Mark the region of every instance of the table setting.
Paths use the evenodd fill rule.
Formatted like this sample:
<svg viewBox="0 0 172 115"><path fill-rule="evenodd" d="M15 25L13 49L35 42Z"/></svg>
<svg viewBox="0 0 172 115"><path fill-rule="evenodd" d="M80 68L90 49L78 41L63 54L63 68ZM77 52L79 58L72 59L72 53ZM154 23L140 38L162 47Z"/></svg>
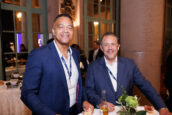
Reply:
<svg viewBox="0 0 172 115"><path fill-rule="evenodd" d="M93 113L89 112L90 111L86 112L83 112L77 115L120 115L119 111L123 108L120 106L115 106L115 107L114 111L110 112L106 113L108 114L103 114L103 111L100 109L95 108ZM150 112L146 112L146 115L159 115L159 112L154 109L152 109L154 110ZM143 110L144 112L145 108L144 106L138 106L137 109L137 111L142 111Z"/></svg>
<svg viewBox="0 0 172 115"><path fill-rule="evenodd" d="M21 88L20 90L22 83L22 79L20 75L21 74L15 73L16 74L12 75L10 80L6 81L0 80L0 104L1 102L0 107L0 115L31 115L32 113L23 103L20 98L21 94Z"/></svg>
<svg viewBox="0 0 172 115"><path fill-rule="evenodd" d="M121 87L123 91L123 93L117 101L116 99L117 106L114 106L114 109L110 109L112 110L108 111L109 110L108 103L107 103L105 95L106 95L106 91L104 89L102 92L101 102L98 106L97 104L97 108L95 108L93 114L91 110L91 109L88 111L84 111L78 115L159 115L159 112L155 110L153 106L146 105L144 106L140 106L139 103L140 98L139 98L136 96L132 96L127 94L127 92L123 89L125 88Z"/></svg>

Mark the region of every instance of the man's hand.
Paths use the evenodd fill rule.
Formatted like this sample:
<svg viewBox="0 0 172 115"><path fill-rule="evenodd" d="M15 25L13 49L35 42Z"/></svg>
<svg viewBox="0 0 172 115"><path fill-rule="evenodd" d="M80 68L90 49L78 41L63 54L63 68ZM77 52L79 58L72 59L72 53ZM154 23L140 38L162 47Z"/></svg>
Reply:
<svg viewBox="0 0 172 115"><path fill-rule="evenodd" d="M112 103L105 101L106 106L107 105L109 113L110 112L111 112L115 110L115 105L112 104Z"/></svg>
<svg viewBox="0 0 172 115"><path fill-rule="evenodd" d="M115 110L115 105L112 104L112 103L105 101L104 101L98 105L101 109L101 107L106 107L107 108L109 112L111 112Z"/></svg>
<svg viewBox="0 0 172 115"><path fill-rule="evenodd" d="M83 107L84 111L89 111L91 108L91 110L93 114L94 108L94 106L87 101L84 101L83 103Z"/></svg>
<svg viewBox="0 0 172 115"><path fill-rule="evenodd" d="M167 110L169 109L165 108L161 108L159 111L160 115L172 115L172 113Z"/></svg>

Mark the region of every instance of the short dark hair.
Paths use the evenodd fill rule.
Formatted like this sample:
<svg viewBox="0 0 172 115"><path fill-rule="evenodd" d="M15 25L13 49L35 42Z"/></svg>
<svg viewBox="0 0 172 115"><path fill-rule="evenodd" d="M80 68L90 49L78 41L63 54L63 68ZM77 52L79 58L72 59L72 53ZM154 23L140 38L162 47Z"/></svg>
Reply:
<svg viewBox="0 0 172 115"><path fill-rule="evenodd" d="M73 23L73 21L72 17L68 14L60 14L56 16L54 20L55 23L57 19L61 17L65 17L69 18Z"/></svg>
<svg viewBox="0 0 172 115"><path fill-rule="evenodd" d="M117 41L118 45L119 43L119 38L114 34L116 33L111 32L107 32L105 33L104 33L101 39L100 43L102 44L102 42L105 36L107 36L111 35L115 37Z"/></svg>

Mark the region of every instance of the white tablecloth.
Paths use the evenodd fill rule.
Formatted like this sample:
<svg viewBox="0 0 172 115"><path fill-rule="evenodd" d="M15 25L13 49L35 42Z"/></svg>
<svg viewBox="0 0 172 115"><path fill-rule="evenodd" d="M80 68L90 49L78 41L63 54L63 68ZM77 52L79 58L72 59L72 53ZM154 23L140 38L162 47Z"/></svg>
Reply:
<svg viewBox="0 0 172 115"><path fill-rule="evenodd" d="M119 106L115 106L115 110L113 112L109 112L108 115L119 115L117 113L120 109L120 107ZM94 109L94 111L93 115L103 115L101 111L99 110L101 109ZM154 112L152 114L148 113L145 114L147 115L159 115L158 111L154 110ZM142 106L140 106L136 109L139 110L144 110L144 107ZM83 115L83 113L78 114L81 115Z"/></svg>
<svg viewBox="0 0 172 115"><path fill-rule="evenodd" d="M6 80L9 80L11 76L11 74L17 71L18 68L18 72L23 74L25 70L25 65L21 65L17 68L13 66L7 67L5 68Z"/></svg>
<svg viewBox="0 0 172 115"><path fill-rule="evenodd" d="M8 90L5 84L2 86L0 86L0 115L30 115L32 114L30 110L26 107L20 99L21 92L19 88L8 88Z"/></svg>

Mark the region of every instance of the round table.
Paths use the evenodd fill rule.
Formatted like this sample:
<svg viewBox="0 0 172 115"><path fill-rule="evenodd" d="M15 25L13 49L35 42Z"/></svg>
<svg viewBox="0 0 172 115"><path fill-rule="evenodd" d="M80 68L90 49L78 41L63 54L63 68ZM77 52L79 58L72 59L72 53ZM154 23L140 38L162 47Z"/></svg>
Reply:
<svg viewBox="0 0 172 115"><path fill-rule="evenodd" d="M115 110L113 111L108 113L108 115L119 115L117 113L120 109L122 107L118 106L115 106ZM94 109L94 111L92 115L103 115L100 109ZM147 112L146 115L159 115L159 112L155 110L153 110L155 111L151 114ZM138 108L137 106L137 110L144 110L144 107L143 106L139 106ZM85 115L83 113L79 113L81 114L77 114L80 115Z"/></svg>
<svg viewBox="0 0 172 115"><path fill-rule="evenodd" d="M0 88L0 115L32 115L32 113L23 103L20 99L21 93L20 89L19 87L15 88L7 88L5 84L3 85L1 85Z"/></svg>

